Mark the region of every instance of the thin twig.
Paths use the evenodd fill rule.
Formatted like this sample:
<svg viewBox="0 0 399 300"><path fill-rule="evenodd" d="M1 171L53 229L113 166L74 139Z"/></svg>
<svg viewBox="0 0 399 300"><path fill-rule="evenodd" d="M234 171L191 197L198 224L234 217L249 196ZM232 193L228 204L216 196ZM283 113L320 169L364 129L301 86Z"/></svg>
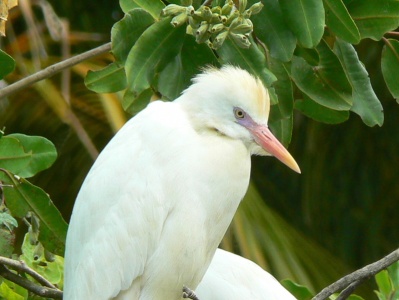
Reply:
<svg viewBox="0 0 399 300"><path fill-rule="evenodd" d="M71 67L81 62L93 57L111 51L111 43L108 43L91 50L75 56L55 64L48 67L42 70L16 82L0 90L0 99L1 99L9 95L29 86L39 81L50 77L63 70Z"/></svg>
<svg viewBox="0 0 399 300"><path fill-rule="evenodd" d="M13 282L22 287L33 293L42 297L57 299L62 299L62 291L38 285L31 281L14 273L7 269L4 265L0 264L0 276L12 282Z"/></svg>
<svg viewBox="0 0 399 300"><path fill-rule="evenodd" d="M399 249L395 250L383 258L356 271L343 277L329 286L323 289L320 293L315 296L312 300L322 300L327 299L331 295L348 287L352 289L357 286L362 282L367 279L375 275L382 270L386 268L395 262L399 260Z"/></svg>
<svg viewBox="0 0 399 300"><path fill-rule="evenodd" d="M5 265L15 270L28 274L44 286L54 289L57 289L54 285L41 275L29 267L27 265L25 262L15 260L0 256L0 264Z"/></svg>

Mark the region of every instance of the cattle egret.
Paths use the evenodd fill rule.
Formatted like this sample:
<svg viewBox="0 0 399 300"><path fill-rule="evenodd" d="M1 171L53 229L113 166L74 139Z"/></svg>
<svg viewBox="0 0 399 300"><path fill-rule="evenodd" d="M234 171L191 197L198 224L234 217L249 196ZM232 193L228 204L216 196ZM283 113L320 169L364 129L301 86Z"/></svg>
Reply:
<svg viewBox="0 0 399 300"><path fill-rule="evenodd" d="M193 79L193 84L183 92L179 98L172 102L155 101L125 124L100 154L86 178L78 195L71 218L66 242L64 300L112 299L147 300L170 300L181 299L183 285L195 290L204 275L220 242L228 227L249 183L251 154L273 155L295 171L300 172L295 160L270 132L267 125L270 104L267 91L260 81L245 71L231 66L226 66L219 70L210 68Z"/></svg>
<svg viewBox="0 0 399 300"><path fill-rule="evenodd" d="M251 261L239 256L221 249L217 249L214 257L202 280L196 290L197 297L201 300L244 300L248 299L255 300L296 300L296 298L283 287L273 276Z"/></svg>

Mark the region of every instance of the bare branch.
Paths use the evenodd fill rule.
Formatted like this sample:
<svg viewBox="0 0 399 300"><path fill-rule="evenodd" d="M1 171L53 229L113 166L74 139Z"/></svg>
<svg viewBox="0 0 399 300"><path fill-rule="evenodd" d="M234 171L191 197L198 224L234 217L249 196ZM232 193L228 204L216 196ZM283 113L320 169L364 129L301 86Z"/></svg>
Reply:
<svg viewBox="0 0 399 300"><path fill-rule="evenodd" d="M62 299L62 291L59 290L41 286L34 283L25 278L18 275L14 273L7 269L4 265L0 264L0 276L23 287L29 291L37 295L48 298L58 299Z"/></svg>
<svg viewBox="0 0 399 300"><path fill-rule="evenodd" d="M41 275L29 267L28 267L24 261L19 261L0 256L0 263L20 272L22 272L30 275L31 276L41 284L48 287L53 289L57 289L55 286Z"/></svg>
<svg viewBox="0 0 399 300"><path fill-rule="evenodd" d="M399 260L399 249L397 249L388 255L381 259L358 270L354 272L343 277L329 286L323 289L320 293L315 296L312 300L322 300L326 299L331 295L339 291L344 290L342 297L349 296L348 293L353 291L358 285L367 279L375 275L395 262ZM347 299L345 298L338 298L341 299Z"/></svg>
<svg viewBox="0 0 399 300"><path fill-rule="evenodd" d="M63 70L71 67L81 62L93 57L110 51L111 49L111 43L108 43L101 46L91 50L75 56L50 66L40 71L10 85L0 90L0 99L18 91L46 78L48 78Z"/></svg>

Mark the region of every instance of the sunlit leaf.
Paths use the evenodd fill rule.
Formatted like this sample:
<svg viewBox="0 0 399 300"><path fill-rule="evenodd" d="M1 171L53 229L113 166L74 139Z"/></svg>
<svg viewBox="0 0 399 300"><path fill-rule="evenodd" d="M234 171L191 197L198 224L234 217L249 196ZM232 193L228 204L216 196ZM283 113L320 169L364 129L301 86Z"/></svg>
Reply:
<svg viewBox="0 0 399 300"><path fill-rule="evenodd" d="M375 275L375 280L377 284L379 291L384 295L389 296L393 290L393 285L391 280L389 276L389 274L387 270L382 270L382 271Z"/></svg>
<svg viewBox="0 0 399 300"><path fill-rule="evenodd" d="M368 37L379 41L386 32L396 29L399 25L399 2L395 0L370 0L366 1L362 0L355 0L351 1L348 1L347 8L355 22L363 39Z"/></svg>
<svg viewBox="0 0 399 300"><path fill-rule="evenodd" d="M399 102L399 71L398 73L399 67L399 41L392 39L388 39L387 42L382 51L381 65L382 73L389 90L395 99Z"/></svg>
<svg viewBox="0 0 399 300"><path fill-rule="evenodd" d="M122 9L124 13L128 13L131 10L135 8L141 8L149 12L153 17L153 18L158 19L160 15L161 11L165 6L162 2L161 0L150 0L152 1L144 0L120 0L119 2Z"/></svg>
<svg viewBox="0 0 399 300"><path fill-rule="evenodd" d="M351 110L360 116L365 124L369 126L377 125L382 126L384 119L383 109L379 100L375 94L370 82L370 79L366 70L361 62L360 62L356 52L352 45L341 40L337 39L334 46L334 51L337 55L353 88L353 106Z"/></svg>
<svg viewBox="0 0 399 300"><path fill-rule="evenodd" d="M343 0L323 0L324 5L326 12L326 23L329 28L339 37L344 40L350 43L355 44L359 43L360 39L360 34L358 29L354 21L351 17L342 1Z"/></svg>
<svg viewBox="0 0 399 300"><path fill-rule="evenodd" d="M15 291L15 288L19 286L18 285L12 282L7 281L3 281L0 285L0 299L15 300L25 300L27 296L25 297L19 294ZM26 293L27 295L27 290Z"/></svg>
<svg viewBox="0 0 399 300"><path fill-rule="evenodd" d="M325 21L325 13L322 1L318 0L279 0L285 21L298 39L298 42L304 47L311 48L317 45L321 39L324 31Z"/></svg>
<svg viewBox="0 0 399 300"><path fill-rule="evenodd" d="M85 84L87 88L97 93L111 93L116 92L122 90L126 88L126 79L125 70L123 66L121 66L114 62L110 64L106 67L100 70L96 71L89 71L85 79Z"/></svg>
<svg viewBox="0 0 399 300"><path fill-rule="evenodd" d="M267 0L263 2L265 6L260 12L261 13L255 15L251 18L253 22L256 35L269 47L271 56L285 62L290 60L292 58L293 52L296 46L296 38L285 22L280 7L278 0Z"/></svg>
<svg viewBox="0 0 399 300"><path fill-rule="evenodd" d="M29 136L21 134L10 134L6 136L9 137L14 138L19 141L24 149L25 153L31 153L31 158L28 165L18 172L13 173L21 177L27 178L31 177L39 172L48 168L53 164L57 157L57 152L55 147L52 142L47 139L43 137L37 136Z"/></svg>

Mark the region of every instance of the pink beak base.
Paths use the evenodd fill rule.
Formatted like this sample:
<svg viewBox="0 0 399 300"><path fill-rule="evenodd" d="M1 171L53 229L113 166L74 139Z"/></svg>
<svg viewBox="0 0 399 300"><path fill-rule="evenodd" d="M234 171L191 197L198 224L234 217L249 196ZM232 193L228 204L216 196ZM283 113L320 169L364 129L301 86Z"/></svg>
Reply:
<svg viewBox="0 0 399 300"><path fill-rule="evenodd" d="M294 159L284 146L282 145L267 127L262 125L257 124L247 129L252 133L252 134L256 142L266 151L275 157L287 166L296 172L301 174L301 171L298 165Z"/></svg>

